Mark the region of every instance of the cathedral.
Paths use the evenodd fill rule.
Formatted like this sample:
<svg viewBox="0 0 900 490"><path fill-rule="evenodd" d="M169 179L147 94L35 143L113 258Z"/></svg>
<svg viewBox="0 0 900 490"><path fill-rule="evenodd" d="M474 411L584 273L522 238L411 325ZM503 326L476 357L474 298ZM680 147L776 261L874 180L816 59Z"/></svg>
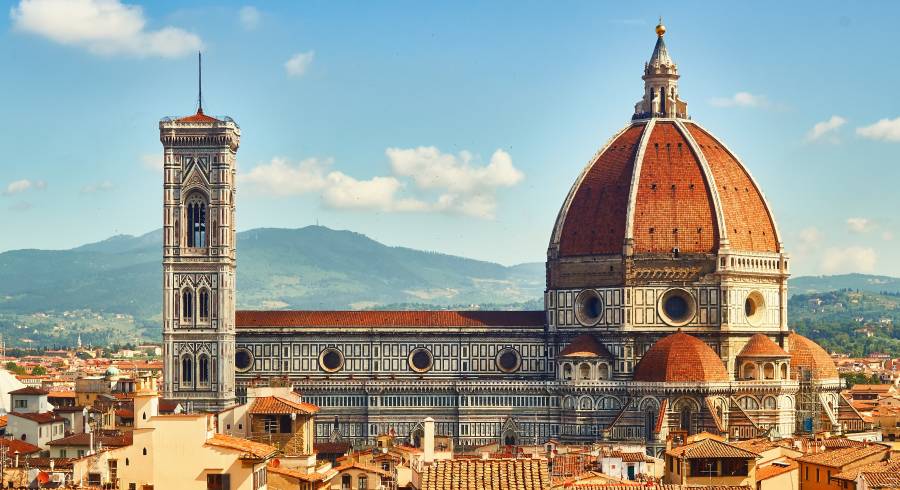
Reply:
<svg viewBox="0 0 900 490"><path fill-rule="evenodd" d="M841 382L831 357L814 342L788 330L787 285L790 261L764 194L737 155L708 130L692 120L679 92L679 71L664 42L665 27L659 24L654 50L643 71L644 88L630 121L591 158L563 200L548 246L543 311L236 311L235 166L241 131L233 119L210 117L199 106L195 115L163 119L159 126L164 152L164 243L163 316L165 396L199 410L220 410L240 402L247 385L270 379L288 380L306 400L321 407L315 437L364 444L387 432L415 441L426 416L434 418L438 434L450 437L459 448L490 444L534 444L553 439L564 442L623 441L645 443L649 454L659 454L668 438L705 431L736 438L861 430L861 418L840 395Z"/></svg>

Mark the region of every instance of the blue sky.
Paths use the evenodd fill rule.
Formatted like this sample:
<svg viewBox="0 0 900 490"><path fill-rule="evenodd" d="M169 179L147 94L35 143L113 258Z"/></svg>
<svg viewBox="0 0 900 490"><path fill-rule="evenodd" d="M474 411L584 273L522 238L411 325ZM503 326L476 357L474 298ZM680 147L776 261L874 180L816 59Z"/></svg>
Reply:
<svg viewBox="0 0 900 490"><path fill-rule="evenodd" d="M668 28L667 45L681 72L680 90L693 118L715 133L740 155L767 194L798 275L855 271L900 275L897 151L900 145L900 65L895 61L896 26L900 5L890 3L802 2L639 2L327 2L195 3L158 1L144 4L114 0L17 0L0 19L0 58L3 66L0 129L0 248L66 248L119 233L140 234L161 226L159 117L193 113L196 96L196 49L204 51L204 102L208 113L232 115L242 127L237 221L240 230L264 226L299 227L315 223L361 232L383 242L513 264L543 260L552 224L565 194L591 155L629 119L642 88L641 71L656 39L652 29L661 13ZM431 180L416 179L424 168Z"/></svg>

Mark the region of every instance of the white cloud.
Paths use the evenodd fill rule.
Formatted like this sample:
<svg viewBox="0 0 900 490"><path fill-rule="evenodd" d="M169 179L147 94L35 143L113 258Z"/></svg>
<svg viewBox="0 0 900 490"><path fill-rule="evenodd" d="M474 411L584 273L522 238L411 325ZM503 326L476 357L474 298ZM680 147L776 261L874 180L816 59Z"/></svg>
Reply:
<svg viewBox="0 0 900 490"><path fill-rule="evenodd" d="M81 188L81 192L84 194L90 194L100 192L104 192L112 190L114 188L113 184L109 180L103 181L87 185Z"/></svg>
<svg viewBox="0 0 900 490"><path fill-rule="evenodd" d="M867 247L853 246L842 248L828 248L824 252L821 264L822 271L827 274L833 274L859 272L866 273L874 271L877 260L877 255L874 249Z"/></svg>
<svg viewBox="0 0 900 490"><path fill-rule="evenodd" d="M291 77L300 77L305 74L313 60L315 55L315 51L307 51L309 52L298 53L294 55L287 61L284 64L287 75Z"/></svg>
<svg viewBox="0 0 900 490"><path fill-rule="evenodd" d="M82 47L94 54L103 55L157 56L167 58L178 57L201 50L203 43L197 35L169 25L156 30L147 30L143 10L140 6L123 4L118 0L23 0L9 11L15 29L45 37L58 43Z"/></svg>
<svg viewBox="0 0 900 490"><path fill-rule="evenodd" d="M253 190L267 195L284 196L299 195L316 192L320 194L323 204L333 209L366 209L387 212L438 212L457 213L491 220L495 216L497 188L517 185L525 176L515 168L508 153L496 150L487 166L474 165L475 158L468 152L462 152L457 156L442 153L435 147L421 147L412 149L388 148L386 154L390 160L393 174L361 180L336 170L329 171L331 160L309 159L293 164L282 158L276 158L239 175L239 181ZM428 200L417 194L432 194Z"/></svg>
<svg viewBox="0 0 900 490"><path fill-rule="evenodd" d="M244 6L239 11L239 20L243 28L248 31L256 29L260 23L261 17L259 10L252 6Z"/></svg>
<svg viewBox="0 0 900 490"><path fill-rule="evenodd" d="M2 194L7 196L22 193L31 190L42 190L46 188L46 182L40 180L34 181L26 179L12 181L3 189Z"/></svg>
<svg viewBox="0 0 900 490"><path fill-rule="evenodd" d="M851 217L846 220L847 225L850 231L858 233L863 233L871 230L876 225L873 221L867 218L857 217Z"/></svg>
<svg viewBox="0 0 900 490"><path fill-rule="evenodd" d="M473 157L469 152L463 151L457 156L440 152L436 147L419 147L414 149L389 148L385 152L391 162L392 170L398 175L412 177L418 186L424 189L440 188L457 193L468 193L479 189L514 186L524 178L523 173L513 166L510 155L502 150L496 150L487 166L472 166Z"/></svg>
<svg viewBox="0 0 900 490"><path fill-rule="evenodd" d="M893 232L889 231L885 231L883 232L882 233L882 239L885 241L891 241L895 238Z"/></svg>
<svg viewBox="0 0 900 490"><path fill-rule="evenodd" d="M269 163L256 166L250 172L239 175L239 181L243 184L248 184L253 188L271 195L282 196L297 195L324 189L327 184L326 177L326 168L331 164L331 160L307 159L295 165L290 164L285 158L277 157L272 159Z"/></svg>
<svg viewBox="0 0 900 490"><path fill-rule="evenodd" d="M163 171L164 164L162 156L154 153L155 154L145 154L140 157L141 164L144 168L160 173Z"/></svg>
<svg viewBox="0 0 900 490"><path fill-rule="evenodd" d="M900 141L900 117L893 119L882 119L871 125L857 128L856 133L860 136L868 139L895 142Z"/></svg>
<svg viewBox="0 0 900 490"><path fill-rule="evenodd" d="M847 122L845 118L835 115L833 115L829 120L816 123L807 135L807 141L815 141L825 136L833 133ZM828 141L837 142L837 138L833 137Z"/></svg>
<svg viewBox="0 0 900 490"><path fill-rule="evenodd" d="M742 91L737 93L730 97L717 97L710 100L711 105L724 108L737 107L765 107L769 105L767 98L763 95L757 95Z"/></svg>
<svg viewBox="0 0 900 490"><path fill-rule="evenodd" d="M412 198L398 198L397 194L404 184L394 177L374 177L368 180L358 180L339 172L331 172L328 176L328 183L323 193L323 200L328 206L338 209L365 209L389 212L394 211L424 211L430 208L427 204Z"/></svg>

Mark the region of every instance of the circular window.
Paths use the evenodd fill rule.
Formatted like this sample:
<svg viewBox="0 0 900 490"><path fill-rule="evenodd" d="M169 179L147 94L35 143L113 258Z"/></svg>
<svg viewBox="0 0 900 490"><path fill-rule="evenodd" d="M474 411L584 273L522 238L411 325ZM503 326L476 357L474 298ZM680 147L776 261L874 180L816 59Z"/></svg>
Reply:
<svg viewBox="0 0 900 490"><path fill-rule="evenodd" d="M337 372L343 367L344 361L344 357L340 350L333 348L329 348L321 351L319 358L319 364L322 369L327 372Z"/></svg>
<svg viewBox="0 0 900 490"><path fill-rule="evenodd" d="M691 322L696 314L696 303L693 296L687 291L683 289L670 289L661 296L658 308L660 315L665 323L674 326L682 326Z"/></svg>
<svg viewBox="0 0 900 490"><path fill-rule="evenodd" d="M513 348L504 348L496 355L496 365L502 372L511 373L517 371L521 365L521 355Z"/></svg>
<svg viewBox="0 0 900 490"><path fill-rule="evenodd" d="M763 296L759 291L754 291L749 294L745 300L745 314L748 322L752 325L758 325L763 321L765 314L765 301Z"/></svg>
<svg viewBox="0 0 900 490"><path fill-rule="evenodd" d="M246 372L250 370L253 366L254 358L252 354L249 349L241 347L235 350L235 367L238 372Z"/></svg>
<svg viewBox="0 0 900 490"><path fill-rule="evenodd" d="M576 318L580 324L587 326L595 326L601 319L603 314L604 308L603 300L600 294L595 290L582 290L577 296L575 302L575 310Z"/></svg>
<svg viewBox="0 0 900 490"><path fill-rule="evenodd" d="M430 351L424 348L417 348L410 353L408 361L411 369L417 372L423 373L429 371L433 365L433 357Z"/></svg>

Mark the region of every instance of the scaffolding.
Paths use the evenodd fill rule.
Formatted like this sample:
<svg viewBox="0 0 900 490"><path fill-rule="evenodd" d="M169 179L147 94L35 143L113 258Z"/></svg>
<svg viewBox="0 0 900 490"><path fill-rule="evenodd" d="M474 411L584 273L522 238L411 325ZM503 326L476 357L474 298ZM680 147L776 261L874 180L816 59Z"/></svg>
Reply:
<svg viewBox="0 0 900 490"><path fill-rule="evenodd" d="M808 434L813 435L822 431L822 426L821 413L822 407L818 397L818 393L814 386L812 378L812 370L808 368L800 368L799 379L799 389L796 396L796 432L800 434Z"/></svg>

